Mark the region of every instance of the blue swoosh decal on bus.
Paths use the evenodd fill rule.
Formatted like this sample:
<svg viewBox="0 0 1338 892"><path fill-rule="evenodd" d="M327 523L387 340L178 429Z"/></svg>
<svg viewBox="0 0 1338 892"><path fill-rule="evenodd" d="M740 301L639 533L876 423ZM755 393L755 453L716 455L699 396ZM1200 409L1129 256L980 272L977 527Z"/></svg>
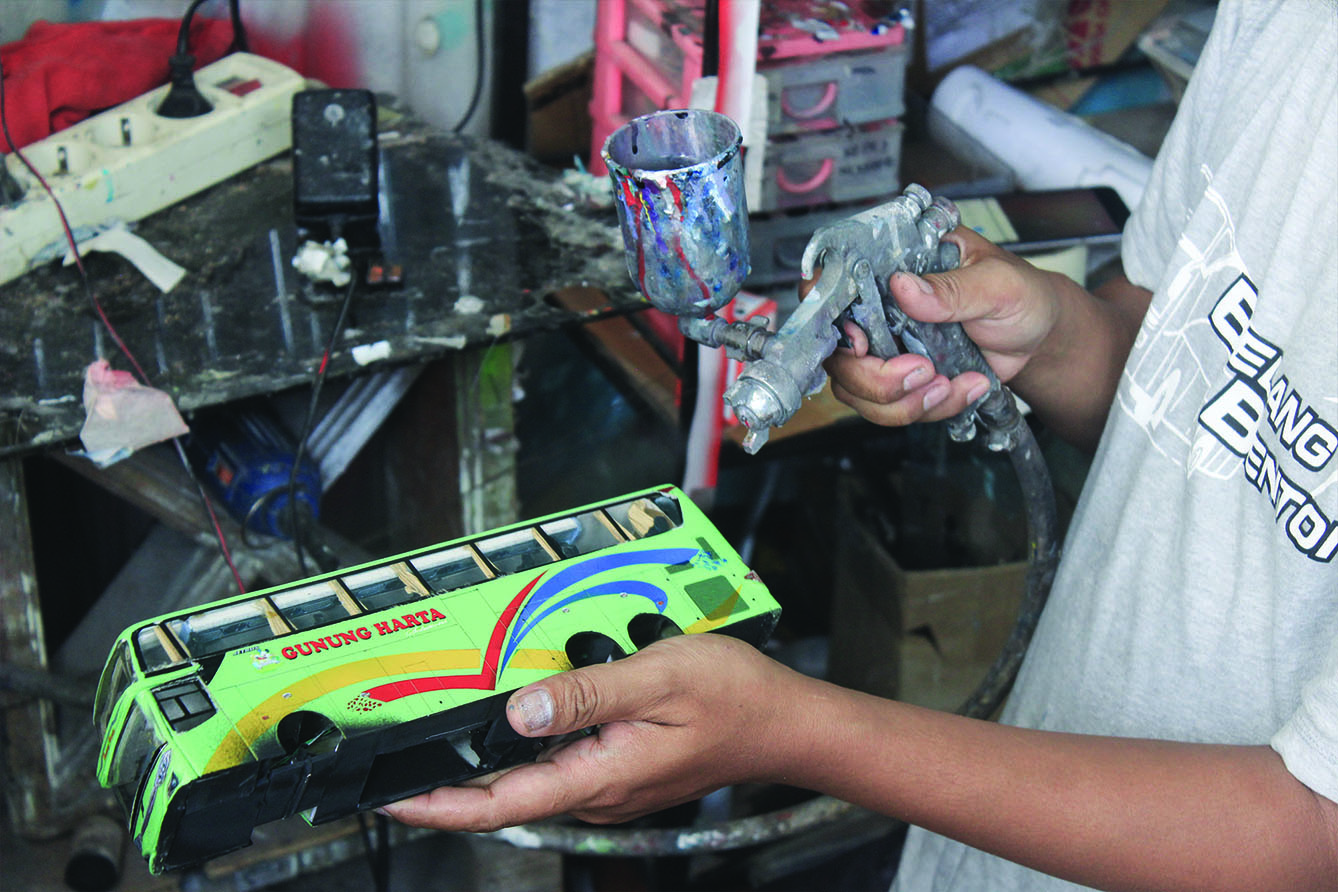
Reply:
<svg viewBox="0 0 1338 892"><path fill-rule="evenodd" d="M535 590L517 618L517 625L524 626L532 615L539 610L548 599L573 586L597 574L630 566L649 564L673 565L687 563L699 552L697 548L671 548L667 549L654 549L597 556L565 568L547 579Z"/></svg>
<svg viewBox="0 0 1338 892"><path fill-rule="evenodd" d="M505 666L510 657L523 638L546 617L555 612L576 602L597 596L630 594L643 597L650 601L658 612L662 613L667 603L667 595L664 590L650 583L638 580L617 580L597 585L580 591L552 604L535 616L524 627L518 627L511 640L503 657L502 665Z"/></svg>
<svg viewBox="0 0 1338 892"><path fill-rule="evenodd" d="M561 604L545 610L545 604L573 587L598 574L631 566L650 564L671 565L687 563L698 553L699 548L676 548L652 549L597 556L565 568L547 579L535 590L517 617L503 660L503 667L515 650L521 638L533 628L534 624L560 606L594 595L627 592L644 596L655 602L656 598L640 590L633 590L634 582L628 581L604 584L563 600ZM666 600L664 593L656 588L661 603ZM607 584L615 587L609 591L603 591Z"/></svg>

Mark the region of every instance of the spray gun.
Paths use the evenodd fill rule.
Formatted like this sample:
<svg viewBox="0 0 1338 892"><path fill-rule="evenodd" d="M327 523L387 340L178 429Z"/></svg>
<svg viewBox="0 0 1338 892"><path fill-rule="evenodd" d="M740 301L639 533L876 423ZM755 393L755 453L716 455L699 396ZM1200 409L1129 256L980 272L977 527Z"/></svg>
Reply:
<svg viewBox="0 0 1338 892"><path fill-rule="evenodd" d="M751 322L727 322L711 315L735 296L748 272L748 241L739 131L729 118L706 110L657 112L631 121L610 136L602 152L613 182L629 273L653 306L679 317L680 332L703 345L722 348L747 364L723 397L748 430L742 446L754 454L766 443L770 429L784 424L826 382L822 363L838 346L843 321L852 321L866 333L871 353L884 359L898 354L901 345L932 360L937 370L951 377L969 370L987 375L989 391L947 424L953 440L971 440L982 426L990 450L1016 449L1025 424L1014 402L958 323L929 324L907 317L887 290L891 275L899 270L922 274L955 268L960 260L957 247L940 239L961 221L953 203L914 184L893 200L817 230L807 245L800 268L805 280L822 275L781 328L773 333Z"/></svg>

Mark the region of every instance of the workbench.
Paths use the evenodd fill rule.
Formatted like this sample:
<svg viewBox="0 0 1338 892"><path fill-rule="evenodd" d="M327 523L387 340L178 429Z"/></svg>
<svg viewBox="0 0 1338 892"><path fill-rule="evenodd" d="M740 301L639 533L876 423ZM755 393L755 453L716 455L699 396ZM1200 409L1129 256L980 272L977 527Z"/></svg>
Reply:
<svg viewBox="0 0 1338 892"><path fill-rule="evenodd" d="M328 373L332 382L386 370L431 366L456 383L437 427L451 432L453 442L431 444L457 471L445 484L459 487L458 535L514 520L515 494L510 342L531 333L596 320L644 307L628 278L613 207L598 200L599 183L546 168L501 144L437 132L402 114L382 111L380 131L381 245L386 262L403 267L403 284L358 293ZM85 258L95 296L156 387L167 392L188 421L193 411L310 385L337 315L343 292L314 285L290 268L296 240L292 209L292 167L286 153L133 225L134 231L188 271L183 281L163 294L121 257L95 254ZM90 304L75 268L50 264L0 287L0 666L40 679L48 666L23 469L24 457L46 453L207 546L215 537L182 467L160 449L149 449L102 471L78 454L85 367L101 356L121 370L129 367ZM87 805L85 791L68 791L69 746L58 737L52 700L0 692L5 731L6 795L12 829L29 838L50 837L68 829ZM243 548L239 527L225 518L224 526L243 577L296 573L290 545L274 540ZM231 581L221 567L200 586L222 585L209 599L228 595ZM574 290L582 297L576 302L559 297Z"/></svg>

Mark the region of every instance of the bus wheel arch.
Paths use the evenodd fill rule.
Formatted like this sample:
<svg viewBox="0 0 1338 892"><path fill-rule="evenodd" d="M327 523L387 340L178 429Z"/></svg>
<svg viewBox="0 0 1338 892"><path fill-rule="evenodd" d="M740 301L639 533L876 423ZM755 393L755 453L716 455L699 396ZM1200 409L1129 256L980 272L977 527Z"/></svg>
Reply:
<svg viewBox="0 0 1338 892"><path fill-rule="evenodd" d="M307 710L297 710L283 717L276 726L276 738L286 755L293 756L300 751L314 755L335 752L344 739L343 733L333 720L318 712Z"/></svg>
<svg viewBox="0 0 1338 892"><path fill-rule="evenodd" d="M636 615L630 620L627 627L628 637L638 650L642 649L660 640L684 634L682 628L670 618L659 613L647 612Z"/></svg>
<svg viewBox="0 0 1338 892"><path fill-rule="evenodd" d="M565 652L573 668L579 668L620 659L628 655L625 649L611 637L600 632L592 631L582 631L571 636L566 642Z"/></svg>

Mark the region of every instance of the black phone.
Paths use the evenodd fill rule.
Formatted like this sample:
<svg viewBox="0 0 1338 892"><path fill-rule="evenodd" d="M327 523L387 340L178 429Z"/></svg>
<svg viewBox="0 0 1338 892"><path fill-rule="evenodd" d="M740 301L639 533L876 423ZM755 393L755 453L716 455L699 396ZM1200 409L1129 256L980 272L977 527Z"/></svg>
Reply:
<svg viewBox="0 0 1338 892"><path fill-rule="evenodd" d="M1111 187L1083 187L1079 188L1006 193L980 198L956 199L964 224L1006 249L1021 253L1061 248L1077 244L1106 244L1118 242L1130 212L1118 193Z"/></svg>

